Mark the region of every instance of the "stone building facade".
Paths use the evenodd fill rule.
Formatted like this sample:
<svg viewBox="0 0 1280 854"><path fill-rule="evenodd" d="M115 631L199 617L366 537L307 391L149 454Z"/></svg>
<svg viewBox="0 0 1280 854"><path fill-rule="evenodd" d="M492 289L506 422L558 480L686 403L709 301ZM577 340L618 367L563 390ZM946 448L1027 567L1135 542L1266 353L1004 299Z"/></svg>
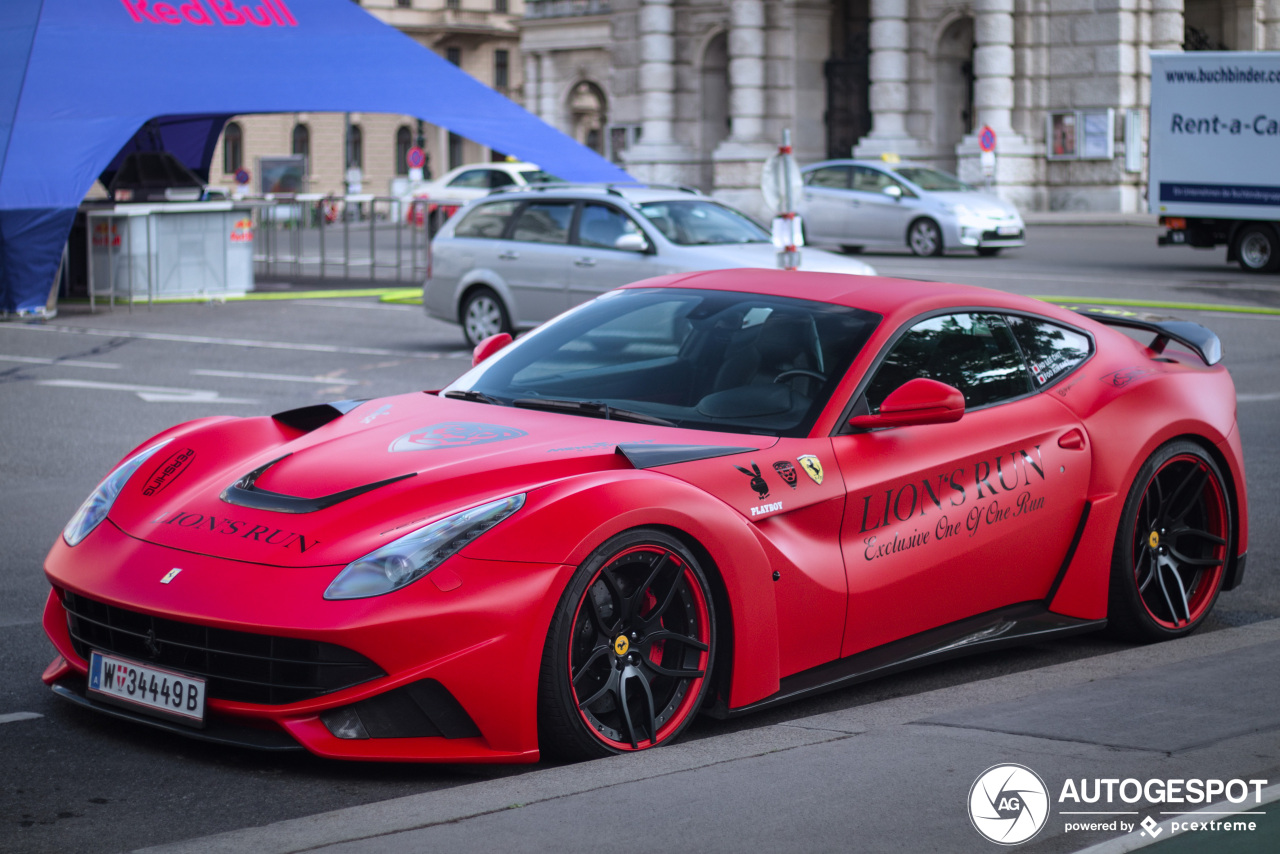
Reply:
<svg viewBox="0 0 1280 854"><path fill-rule="evenodd" d="M367 113L290 113L233 117L217 146L210 170L210 183L231 188L239 166L250 172L252 191L257 192L259 157L302 153L307 156L308 170L305 191L340 195L347 187L347 127L351 126L351 155L361 170L361 191L378 195L397 195L407 182L408 168L404 159L408 146L419 145L427 152L429 169L437 176L455 165L500 158L504 155L410 116ZM524 0L358 0L371 13L457 65L482 82L517 100L523 89L518 23L524 14ZM239 138L228 152L228 135Z"/></svg>
<svg viewBox="0 0 1280 854"><path fill-rule="evenodd" d="M1025 210L1145 211L1145 122L1149 96L1149 51L1189 49L1280 50L1280 0L697 0L527 0L522 37L526 106L566 133L581 131L583 92L592 93L591 120L603 128L603 150L641 180L694 185L761 213L760 166L789 127L796 156L803 163L831 157L895 155L957 172L968 181L985 181ZM977 132L986 125L996 133L996 160L984 169Z"/></svg>

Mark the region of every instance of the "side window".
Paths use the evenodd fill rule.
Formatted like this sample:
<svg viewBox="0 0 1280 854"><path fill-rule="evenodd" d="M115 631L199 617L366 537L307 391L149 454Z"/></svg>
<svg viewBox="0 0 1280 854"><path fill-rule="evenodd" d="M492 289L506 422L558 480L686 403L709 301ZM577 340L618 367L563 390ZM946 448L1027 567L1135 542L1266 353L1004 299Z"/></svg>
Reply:
<svg viewBox="0 0 1280 854"><path fill-rule="evenodd" d="M574 206L573 202L554 202L548 201L529 203L518 216L512 236L516 240L543 243L566 244Z"/></svg>
<svg viewBox="0 0 1280 854"><path fill-rule="evenodd" d="M485 238L494 239L502 237L509 219L514 212L518 203L514 201L503 201L478 206L469 212L456 226L454 232L455 237Z"/></svg>
<svg viewBox="0 0 1280 854"><path fill-rule="evenodd" d="M487 189L489 186L489 170L481 169L465 170L449 182L448 186L453 187L464 188Z"/></svg>
<svg viewBox="0 0 1280 854"><path fill-rule="evenodd" d="M909 380L922 377L936 380L958 388L965 396L966 408L971 409L989 405L1029 393L1032 389L1022 358L1010 329L1002 316L988 314L961 313L935 317L919 322L900 338L876 372L865 393L868 405L874 413L888 394Z"/></svg>
<svg viewBox="0 0 1280 854"><path fill-rule="evenodd" d="M1007 318L1013 333L1025 356L1036 386L1043 386L1070 372L1085 361L1092 352L1091 340L1083 333L1051 322L1029 317L1013 316Z"/></svg>
<svg viewBox="0 0 1280 854"><path fill-rule="evenodd" d="M578 243L582 245L612 249L616 248L616 241L625 234L640 234L638 226L627 216L611 206L595 203L586 203L583 208L578 228Z"/></svg>
<svg viewBox="0 0 1280 854"><path fill-rule="evenodd" d="M495 189L515 184L515 179L505 171L495 169L489 170L488 181L488 185L491 189Z"/></svg>
<svg viewBox="0 0 1280 854"><path fill-rule="evenodd" d="M848 189L850 184L850 166L839 166L827 167L808 173L805 183L812 186L818 187L842 189Z"/></svg>

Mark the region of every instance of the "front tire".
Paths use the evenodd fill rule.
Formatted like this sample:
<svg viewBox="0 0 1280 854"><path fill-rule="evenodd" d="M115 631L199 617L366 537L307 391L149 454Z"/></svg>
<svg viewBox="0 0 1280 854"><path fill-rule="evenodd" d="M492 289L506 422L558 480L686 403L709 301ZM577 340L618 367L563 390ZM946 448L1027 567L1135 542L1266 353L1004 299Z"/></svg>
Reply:
<svg viewBox="0 0 1280 854"><path fill-rule="evenodd" d="M1275 272L1280 269L1280 245L1277 241L1276 231L1266 224L1253 224L1243 228L1238 234L1236 242L1236 255L1240 267L1248 272L1261 273Z"/></svg>
<svg viewBox="0 0 1280 854"><path fill-rule="evenodd" d="M492 335L504 332L509 334L513 333L508 311L501 298L489 287L478 287L469 292L464 300L460 313L460 320L466 340L473 347Z"/></svg>
<svg viewBox="0 0 1280 854"><path fill-rule="evenodd" d="M923 218L915 221L909 227L907 238L908 246L915 255L923 257L938 256L942 254L944 250L943 238L940 228L936 222L930 219Z"/></svg>
<svg viewBox="0 0 1280 854"><path fill-rule="evenodd" d="M1177 638L1191 633L1203 623L1221 590L1225 567L1232 548L1231 504L1223 475L1215 461L1197 444L1182 439L1161 447L1142 465L1126 499L1113 553L1108 621L1114 632L1129 639L1147 642Z"/></svg>
<svg viewBox="0 0 1280 854"><path fill-rule="evenodd" d="M693 720L708 690L714 660L716 628L712 594L706 576L691 553L675 538L657 529L638 529L617 535L604 543L577 569L560 600L545 645L540 675L538 725L542 753L569 759L587 759L648 749L672 741Z"/></svg>

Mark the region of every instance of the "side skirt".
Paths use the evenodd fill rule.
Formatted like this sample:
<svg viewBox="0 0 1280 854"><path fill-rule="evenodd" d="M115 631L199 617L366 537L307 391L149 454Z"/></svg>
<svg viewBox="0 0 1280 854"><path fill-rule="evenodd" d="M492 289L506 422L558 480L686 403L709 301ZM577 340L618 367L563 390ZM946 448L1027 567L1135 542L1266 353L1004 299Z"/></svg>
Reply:
<svg viewBox="0 0 1280 854"><path fill-rule="evenodd" d="M902 639L783 678L778 692L752 704L732 709L720 704L705 711L716 718L729 718L773 707L803 697L812 696L898 672L961 656L1102 629L1108 624L1106 620L1086 620L1050 613L1042 599L1002 608Z"/></svg>

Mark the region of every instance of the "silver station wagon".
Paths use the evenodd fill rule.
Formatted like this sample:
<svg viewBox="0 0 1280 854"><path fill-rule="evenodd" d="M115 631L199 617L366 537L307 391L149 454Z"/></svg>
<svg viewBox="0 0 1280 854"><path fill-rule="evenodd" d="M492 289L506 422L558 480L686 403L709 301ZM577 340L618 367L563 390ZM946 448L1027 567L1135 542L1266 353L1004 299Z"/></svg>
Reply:
<svg viewBox="0 0 1280 854"><path fill-rule="evenodd" d="M625 185L544 187L496 193L470 203L447 222L433 240L430 272L423 288L423 302L427 315L461 325L467 341L474 345L492 334L530 329L565 310L620 285L669 273L728 268L777 268L777 253L769 233L745 214L691 190ZM868 264L819 249L804 248L800 269L874 276L875 272Z"/></svg>

